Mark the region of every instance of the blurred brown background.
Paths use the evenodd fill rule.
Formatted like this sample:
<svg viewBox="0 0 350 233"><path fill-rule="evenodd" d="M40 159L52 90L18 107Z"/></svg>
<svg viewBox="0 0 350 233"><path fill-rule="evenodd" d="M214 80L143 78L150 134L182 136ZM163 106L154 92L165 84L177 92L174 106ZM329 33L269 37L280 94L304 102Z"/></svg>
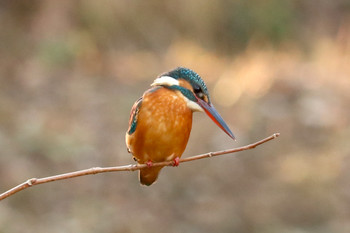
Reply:
<svg viewBox="0 0 350 233"><path fill-rule="evenodd" d="M214 104L237 137L237 142L233 142L204 114L195 114L191 138L184 156L241 146L280 131L281 137L250 151L182 164L177 168L164 168L157 183L149 187L140 187L136 172L101 174L35 186L0 202L0 232L229 232L297 233L312 232L350 232L350 2L346 0L313 0L307 1L259 0L143 1L110 0L58 1L5 1L0 2L0 185L1 193L31 177L42 177L97 166L113 166L134 163L126 151L124 137L132 104L146 90L157 75L178 66L188 67L198 72L207 83Z"/></svg>

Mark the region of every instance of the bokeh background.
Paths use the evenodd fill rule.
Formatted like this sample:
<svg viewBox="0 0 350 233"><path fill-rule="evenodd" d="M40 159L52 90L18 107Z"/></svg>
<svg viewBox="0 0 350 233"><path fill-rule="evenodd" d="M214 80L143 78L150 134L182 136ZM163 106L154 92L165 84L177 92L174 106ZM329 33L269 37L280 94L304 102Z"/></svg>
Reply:
<svg viewBox="0 0 350 233"><path fill-rule="evenodd" d="M136 172L109 173L83 177L36 186L19 193L0 202L0 232L217 232L301 233L308 232L350 233L350 2L346 0L313 0L307 1L265 0L197 0L162 1L124 0L38 1L2 0L0 7L0 193L32 177L42 177L97 166L113 166L134 163L131 157L126 151L124 137L132 104L159 74L178 66L188 67L199 73L207 83L214 104L237 137L237 142L232 141L204 114L195 113L191 137L184 156L241 146L278 132L282 133L279 138L250 151L182 164L177 168L165 168L156 184L146 188L139 185Z"/></svg>

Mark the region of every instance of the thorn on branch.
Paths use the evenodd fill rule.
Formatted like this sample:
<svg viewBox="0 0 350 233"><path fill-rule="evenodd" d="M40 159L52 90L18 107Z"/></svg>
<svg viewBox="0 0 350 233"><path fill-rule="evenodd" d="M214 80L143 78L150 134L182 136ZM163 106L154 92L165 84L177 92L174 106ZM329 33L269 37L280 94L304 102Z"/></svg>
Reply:
<svg viewBox="0 0 350 233"><path fill-rule="evenodd" d="M36 182L37 180L37 178L32 178L28 180L26 181L28 182L26 182L29 187L33 186Z"/></svg>
<svg viewBox="0 0 350 233"><path fill-rule="evenodd" d="M100 169L102 168L98 167L94 167L91 169L93 175L94 174L98 174Z"/></svg>

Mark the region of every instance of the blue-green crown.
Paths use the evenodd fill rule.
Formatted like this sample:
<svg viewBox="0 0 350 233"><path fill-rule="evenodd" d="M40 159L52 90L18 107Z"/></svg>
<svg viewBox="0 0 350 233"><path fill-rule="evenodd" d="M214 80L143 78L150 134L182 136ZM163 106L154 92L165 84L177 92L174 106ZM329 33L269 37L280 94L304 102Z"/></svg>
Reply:
<svg viewBox="0 0 350 233"><path fill-rule="evenodd" d="M182 67L178 67L173 70L165 73L160 76L168 76L172 77L176 79L180 79L181 78L186 80L189 81L192 86L197 85L199 85L205 93L205 94L209 94L208 93L206 85L199 75L197 73L190 69Z"/></svg>
<svg viewBox="0 0 350 233"><path fill-rule="evenodd" d="M183 79L187 81L191 84L192 87L199 86L203 92L208 98L209 100L209 94L206 85L202 79L197 73L190 69L182 67L179 67L172 70L163 74L159 76L169 76L176 79Z"/></svg>

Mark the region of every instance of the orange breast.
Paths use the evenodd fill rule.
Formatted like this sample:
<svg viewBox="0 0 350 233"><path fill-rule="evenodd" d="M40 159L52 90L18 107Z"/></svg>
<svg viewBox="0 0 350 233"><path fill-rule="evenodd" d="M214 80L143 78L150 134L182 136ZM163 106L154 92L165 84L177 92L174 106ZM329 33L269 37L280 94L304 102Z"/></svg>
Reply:
<svg viewBox="0 0 350 233"><path fill-rule="evenodd" d="M180 93L162 87L155 90L146 92L143 97L142 105L139 110L136 130L133 134L128 136L127 142L135 158L137 158L139 163L144 163L150 160L157 162L174 159L176 157L180 157L185 150L189 137L192 125L192 111L188 108L185 100Z"/></svg>

